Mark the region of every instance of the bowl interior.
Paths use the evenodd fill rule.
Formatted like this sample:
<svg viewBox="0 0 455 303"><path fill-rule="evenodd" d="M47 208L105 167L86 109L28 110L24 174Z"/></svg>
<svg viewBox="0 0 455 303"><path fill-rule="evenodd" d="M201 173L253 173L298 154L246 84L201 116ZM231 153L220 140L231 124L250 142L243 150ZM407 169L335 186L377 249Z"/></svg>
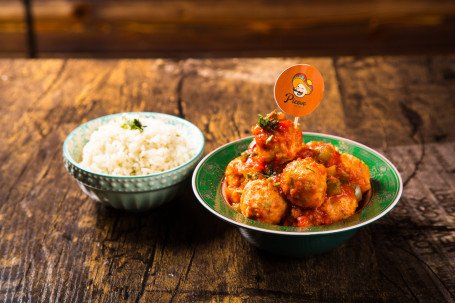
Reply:
<svg viewBox="0 0 455 303"><path fill-rule="evenodd" d="M383 156L377 152L359 143L339 137L322 134L303 132L304 142L315 141L321 141L332 144L337 147L339 151L351 154L365 162L370 168L372 190L370 199L366 205L354 215L347 219L329 225L304 228L296 227L288 227L266 224L246 218L231 208L224 199L222 193L222 184L226 167L230 161L246 150L253 137L244 138L224 145L207 155L199 164L193 173L193 189L197 197L204 207L222 219L241 227L275 233L306 234L314 234L340 232L366 225L380 218L393 208L400 198L402 190L402 180L396 168Z"/></svg>
<svg viewBox="0 0 455 303"><path fill-rule="evenodd" d="M100 117L85 123L74 130L69 134L64 143L63 150L64 156L75 166L83 170L78 164L82 159L82 154L83 148L90 139L91 134L99 127L107 123L113 119L123 115L127 117L130 116L137 116L141 117L159 119L170 125L179 125L184 133L185 136L189 137L198 148L196 154L187 163L191 162L202 154L204 146L204 137L202 133L195 125L190 122L175 116L160 113L146 112L130 112L126 113L121 113Z"/></svg>

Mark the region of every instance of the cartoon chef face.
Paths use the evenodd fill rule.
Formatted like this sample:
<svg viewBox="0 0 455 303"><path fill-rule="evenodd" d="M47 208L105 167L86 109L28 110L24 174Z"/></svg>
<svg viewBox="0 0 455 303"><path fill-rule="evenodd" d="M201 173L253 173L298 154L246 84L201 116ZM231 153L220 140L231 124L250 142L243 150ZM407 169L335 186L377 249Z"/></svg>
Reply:
<svg viewBox="0 0 455 303"><path fill-rule="evenodd" d="M299 84L293 89L294 93L297 97L302 97L308 93L307 89L306 88L303 84L299 83L301 84Z"/></svg>
<svg viewBox="0 0 455 303"><path fill-rule="evenodd" d="M311 93L313 89L312 81L308 79L307 78L305 74L300 73L295 75L292 81L293 85L293 92L295 96L300 98Z"/></svg>

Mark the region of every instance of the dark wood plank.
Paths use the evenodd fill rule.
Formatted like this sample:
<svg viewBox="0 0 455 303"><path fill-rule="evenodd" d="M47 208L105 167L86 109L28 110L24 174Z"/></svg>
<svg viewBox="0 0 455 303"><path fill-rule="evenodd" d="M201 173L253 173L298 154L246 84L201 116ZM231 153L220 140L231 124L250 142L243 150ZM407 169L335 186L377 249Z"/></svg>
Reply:
<svg viewBox="0 0 455 303"><path fill-rule="evenodd" d="M2 293L4 297L29 298L33 301L67 298L87 299L99 296L118 296L122 290L137 295L140 291L143 272L146 268L147 253L156 240L152 235L150 245L142 246L149 242L142 236L138 238L134 236L140 230L143 235L149 234L148 229L139 228L154 218L160 219L159 213L141 220L132 216L126 217L125 230L132 231L133 247L140 244L144 249L125 247L121 249L133 254L130 258L120 260L132 264L135 269L133 276L128 272L114 281L110 288L109 258L114 262L121 251L106 255L110 250L110 233L115 232L116 214L111 214L112 221L99 221L97 212L104 211L82 194L75 183L62 168L61 145L67 134L82 122L98 116L120 111L157 111L178 115L178 99L176 94L178 83L178 69L161 71L160 67L165 61L104 61L80 60L14 61L2 61L2 73L8 76L8 86L1 92L2 106L2 126L2 140L8 144L2 146L2 173L0 178L2 186L1 204L2 220L1 254L6 263L1 272ZM118 289L117 284L130 281L128 290ZM125 243L129 238L126 233L121 243ZM152 229L165 224L157 223Z"/></svg>
<svg viewBox="0 0 455 303"><path fill-rule="evenodd" d="M232 57L299 56L320 56L453 53L455 49L454 35L455 31L455 6L453 1L446 0L392 1L388 0L364 1L330 1L303 3L293 0L288 0L280 3L261 0L248 1L228 0L218 1L214 3L201 0L146 1L142 0L128 1L84 1L34 0L33 7L38 55L42 57L106 57L172 57L176 58L226 56ZM26 45L19 42L26 32L23 9L18 0L12 2L1 0L2 10L0 14L0 42L0 52L22 51Z"/></svg>
<svg viewBox="0 0 455 303"><path fill-rule="evenodd" d="M455 241L454 209L455 201L454 191L455 185L454 139L453 118L455 114L454 97L454 85L455 57L449 57L371 58L364 60L352 58L341 58L335 61L344 111L351 113L352 119L347 120L350 136L364 140L366 144L378 148L396 165L402 176L404 183L403 197L394 210L379 223L372 225L372 232L377 238L373 243L375 252L382 265L380 271L383 276L397 287L408 290L416 301L453 301L455 290L453 273L455 269L455 251L452 246ZM401 278L392 273L399 271ZM435 281L428 285L428 280Z"/></svg>
<svg viewBox="0 0 455 303"><path fill-rule="evenodd" d="M21 0L12 0L10 1L0 0L0 57L10 58L19 57L26 57L28 48L27 41L27 28L25 20L25 14L24 7Z"/></svg>

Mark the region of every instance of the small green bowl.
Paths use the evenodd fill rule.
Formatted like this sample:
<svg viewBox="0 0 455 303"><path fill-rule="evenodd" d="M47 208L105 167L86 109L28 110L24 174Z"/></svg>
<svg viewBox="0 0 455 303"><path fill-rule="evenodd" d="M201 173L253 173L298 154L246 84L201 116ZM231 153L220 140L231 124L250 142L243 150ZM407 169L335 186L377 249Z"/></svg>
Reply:
<svg viewBox="0 0 455 303"><path fill-rule="evenodd" d="M70 133L63 144L63 156L66 169L76 180L82 191L94 200L108 206L128 211L137 212L156 208L176 197L182 190L198 162L202 159L205 140L201 131L193 124L181 118L161 113L145 112L132 112L128 113L122 113L105 116L92 120L80 126ZM78 162L81 160L83 147L88 142L93 131L115 118L122 115L127 117L138 115L147 118L161 119L167 124L181 126L184 131L184 135L190 137L197 146L197 153L187 162L173 169L155 174L136 176L114 176L91 172L81 167Z"/></svg>
<svg viewBox="0 0 455 303"><path fill-rule="evenodd" d="M234 210L225 200L222 194L222 184L224 177L224 172L229 162L246 150L253 137L244 138L224 145L211 152L200 162L194 171L192 179L193 191L200 202L205 208L218 217L236 226L243 237L250 243L260 249L283 256L299 257L324 253L329 251L341 245L353 236L358 228L369 224L379 219L391 210L396 204L401 196L403 188L401 177L394 165L383 156L370 148L359 143L344 138L323 134L303 132L304 142L321 141L335 145L339 151L354 155L366 163L370 169L372 190L370 199L356 214L345 220L328 225L304 228L296 227L289 227L266 224L249 219Z"/></svg>

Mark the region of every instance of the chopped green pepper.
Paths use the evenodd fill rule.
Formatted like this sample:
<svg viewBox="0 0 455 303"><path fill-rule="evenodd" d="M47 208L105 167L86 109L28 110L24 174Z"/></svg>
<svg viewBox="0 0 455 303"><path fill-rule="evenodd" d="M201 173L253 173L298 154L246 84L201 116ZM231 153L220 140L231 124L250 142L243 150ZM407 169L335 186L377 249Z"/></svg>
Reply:
<svg viewBox="0 0 455 303"><path fill-rule="evenodd" d="M327 176L335 176L336 174L336 167L337 166L333 165L327 168Z"/></svg>
<svg viewBox="0 0 455 303"><path fill-rule="evenodd" d="M327 185L327 194L330 195L337 195L341 193L341 184L339 180L337 180L333 182L328 182Z"/></svg>
<svg viewBox="0 0 455 303"><path fill-rule="evenodd" d="M334 154L334 150L331 146L327 145L323 145L325 146L322 146L320 150L319 149L318 160L319 160L324 163L328 162L333 156Z"/></svg>

